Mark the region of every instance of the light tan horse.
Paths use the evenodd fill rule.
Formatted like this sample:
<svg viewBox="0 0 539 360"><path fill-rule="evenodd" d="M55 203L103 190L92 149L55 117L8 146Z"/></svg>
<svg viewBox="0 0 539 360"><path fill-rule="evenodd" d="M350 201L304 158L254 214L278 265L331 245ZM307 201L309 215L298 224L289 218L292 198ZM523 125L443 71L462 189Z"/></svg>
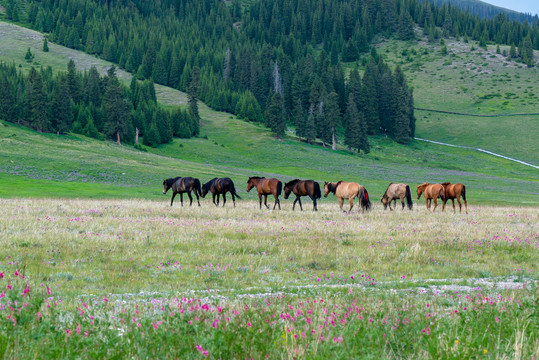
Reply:
<svg viewBox="0 0 539 360"><path fill-rule="evenodd" d="M391 207L391 203L393 200L396 209L396 205L397 199L400 199L402 206L403 211L405 206L404 200L406 197L406 200L409 210L412 210L413 204L409 185L402 183L390 183L384 194L381 199L381 201L384 206L384 211L389 204L390 211L394 210Z"/></svg>
<svg viewBox="0 0 539 360"><path fill-rule="evenodd" d="M275 199L275 203L273 209L273 211L278 204L279 210L281 210L279 197L282 192L282 182L275 178L268 179L263 177L250 177L247 183L247 187L246 191L249 192L255 186L259 195L260 209L262 205L262 196L264 196L264 204L269 210L269 206L267 204L267 195L272 194Z"/></svg>
<svg viewBox="0 0 539 360"><path fill-rule="evenodd" d="M324 182L324 197L327 197L330 192L336 195L339 201L340 208L343 212L347 212L343 208L343 202L344 198L349 199L350 207L349 212L353 209L353 201L356 196L359 198L359 202L361 210L362 211L370 210L371 204L367 190L362 185L352 182L348 182L340 181L336 183L328 182Z"/></svg>
<svg viewBox="0 0 539 360"><path fill-rule="evenodd" d="M419 200L423 192L425 193L426 205L428 210L430 211L431 203L434 199L434 206L433 213L437 206L437 199L438 197L445 201L445 192L444 188L441 184L437 184L423 183L417 187L417 195Z"/></svg>
<svg viewBox="0 0 539 360"><path fill-rule="evenodd" d="M466 215L468 213L467 208L466 193L466 189L465 185L461 183L453 184L449 182L441 183L445 190L445 199L443 205L442 211L444 211L446 203L451 198L453 205L454 213L456 213L455 205L454 200L456 199L458 203L459 207L459 214L462 209L462 205L460 201L460 197L462 196L465 206Z"/></svg>

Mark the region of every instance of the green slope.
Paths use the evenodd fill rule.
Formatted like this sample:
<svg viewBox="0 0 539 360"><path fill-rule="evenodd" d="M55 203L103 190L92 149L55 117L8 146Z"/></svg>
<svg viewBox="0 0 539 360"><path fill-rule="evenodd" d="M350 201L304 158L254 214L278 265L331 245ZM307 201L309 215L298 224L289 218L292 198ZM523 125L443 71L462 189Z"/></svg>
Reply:
<svg viewBox="0 0 539 360"><path fill-rule="evenodd" d="M255 174L278 176L285 181L296 177L332 181L343 179L362 183L368 188L372 198L377 202L389 181L403 181L412 183L447 181L466 183L470 188L469 194L470 202L490 203L539 204L539 179L537 170L472 151L444 147L432 144L414 143L409 146L402 146L384 138L372 138L372 153L359 156L343 150L335 151L298 142L292 135L280 140L274 139L264 127L239 120L229 114L216 112L201 104L202 127L200 138L179 140L146 153L127 147L92 140L79 136L58 136L51 134L41 134L9 124L0 127L0 196L137 197L164 199L160 193L162 178L189 175L200 177L204 182L214 176L230 176L237 182L242 195L253 199L243 191L247 176ZM0 60L20 62L24 68L29 66L22 61L26 50L30 45L39 64L58 70L65 70L68 59L73 58L82 70L94 64L103 70L111 64L80 52L50 44L50 53L41 53L41 34L17 26L0 22L0 35L11 40L0 42ZM185 94L169 88L157 86L158 100L164 104L172 105L185 103ZM129 81L130 74L119 72L124 81Z"/></svg>

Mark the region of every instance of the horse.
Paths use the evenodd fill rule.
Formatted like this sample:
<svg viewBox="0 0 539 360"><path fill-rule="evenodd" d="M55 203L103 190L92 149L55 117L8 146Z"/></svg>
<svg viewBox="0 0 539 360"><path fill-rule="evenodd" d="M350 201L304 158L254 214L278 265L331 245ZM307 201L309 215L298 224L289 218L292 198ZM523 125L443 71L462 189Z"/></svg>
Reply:
<svg viewBox="0 0 539 360"><path fill-rule="evenodd" d="M269 179L262 177L258 177L250 177L247 182L247 187L246 191L248 192L254 187L256 187L258 193L260 205L260 210L262 205L262 194L264 197L264 204L269 210L269 206L267 204L267 195L272 194L275 199L275 203L273 209L273 211L278 204L279 210L281 209L280 204L278 197L282 191L282 182L277 179L273 178Z"/></svg>
<svg viewBox="0 0 539 360"><path fill-rule="evenodd" d="M183 193L187 193L190 200L190 206L192 206L193 199L191 195L191 190L195 195L199 206L200 206L199 197L201 193L201 185L199 179L194 178L190 177L177 177L163 180L163 194L166 194L169 189L172 189L173 193L171 200L171 206L173 205L173 201L175 197L178 192L180 194L181 204L183 207Z"/></svg>
<svg viewBox="0 0 539 360"><path fill-rule="evenodd" d="M313 203L313 211L317 211L317 202L316 200L321 198L321 194L320 185L316 182L312 180L303 180L295 179L285 184L284 189L284 198L287 199L292 191L296 196L293 205L293 212L295 209L296 202L299 202L300 208L303 212L301 200L300 196L308 196L312 199Z"/></svg>
<svg viewBox="0 0 539 360"><path fill-rule="evenodd" d="M410 211L413 207L413 204L409 185L402 183L390 183L384 194L381 199L381 201L384 206L384 210L386 210L389 204L390 211L394 210L391 207L391 202L394 201L394 205L396 209L396 206L397 199L400 199L402 206L403 211L405 206L404 199L406 198L407 205Z"/></svg>
<svg viewBox="0 0 539 360"><path fill-rule="evenodd" d="M233 182L230 178L226 177L224 178L214 178L206 183L202 187L202 191L201 196L204 198L208 192L212 192L213 203L217 206L219 206L219 199L221 193L223 196L223 208L226 203L226 192L230 192L235 208L235 197L241 198L236 192L235 187ZM217 196L217 202L215 201Z"/></svg>
<svg viewBox="0 0 539 360"><path fill-rule="evenodd" d="M423 192L425 193L426 205L428 210L430 211L430 207L433 199L434 201L434 207L433 211L434 213L437 206L437 199L438 197L445 201L445 191L443 185L437 184L424 183L417 186L417 199L419 200Z"/></svg>
<svg viewBox="0 0 539 360"><path fill-rule="evenodd" d="M364 186L353 182L348 182L340 181L336 183L330 182L324 182L324 197L328 197L329 191L336 195L339 201L340 208L343 212L347 212L343 208L343 199L345 198L349 199L350 207L349 212L353 209L353 199L357 196L359 200L361 211L367 211L371 209L371 204L368 193Z"/></svg>
<svg viewBox="0 0 539 360"><path fill-rule="evenodd" d="M442 211L444 211L447 200L451 199L453 204L454 213L456 213L455 205L454 200L456 199L459 205L459 213L461 213L462 205L460 201L460 197L462 196L465 206L466 215L468 213L467 208L466 193L466 189L465 185L461 183L453 184L446 182L441 184L444 188L445 192L445 199L443 203Z"/></svg>

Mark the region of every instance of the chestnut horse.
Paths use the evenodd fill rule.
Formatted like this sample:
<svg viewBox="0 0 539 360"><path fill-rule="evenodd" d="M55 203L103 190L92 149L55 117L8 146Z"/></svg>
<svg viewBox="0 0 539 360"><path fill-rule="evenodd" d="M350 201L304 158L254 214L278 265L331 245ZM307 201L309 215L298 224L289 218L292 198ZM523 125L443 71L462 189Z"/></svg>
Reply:
<svg viewBox="0 0 539 360"><path fill-rule="evenodd" d="M441 184L445 190L445 199L443 205L442 211L444 211L447 200L451 199L453 204L454 213L456 213L455 205L454 201L456 198L459 205L459 214L462 209L462 205L460 201L460 197L462 196L465 206L466 215L468 214L467 210L466 191L466 187L462 183L452 184L450 182L446 182Z"/></svg>
<svg viewBox="0 0 539 360"><path fill-rule="evenodd" d="M430 207L433 199L434 201L434 206L433 213L437 206L437 199L438 197L445 201L445 191L443 185L437 184L423 183L417 187L417 195L419 200L423 192L425 193L426 205L428 210L430 211Z"/></svg>
<svg viewBox="0 0 539 360"><path fill-rule="evenodd" d="M180 193L181 204L183 207L183 193L187 192L188 196L190 200L190 206L192 205L193 199L191 195L192 190L197 198L198 206L200 206L199 197L201 193L201 187L199 179L194 178L190 177L177 177L175 178L170 178L163 181L163 187L164 185L163 194L165 194L170 189L172 189L173 193L171 200L171 206L173 205L173 201L176 194Z"/></svg>
<svg viewBox="0 0 539 360"><path fill-rule="evenodd" d="M295 179L285 184L284 189L284 198L287 199L292 191L296 196L296 198L293 203L293 212L295 208L296 202L299 202L300 208L302 210L301 196L308 196L312 199L313 203L313 211L317 211L317 202L316 200L321 198L321 194L320 187L318 183L312 180L303 180Z"/></svg>
<svg viewBox="0 0 539 360"><path fill-rule="evenodd" d="M269 206L267 204L267 195L272 194L275 199L275 203L273 209L273 211L278 204L279 210L281 209L280 204L278 197L282 191L282 182L277 179L273 178L268 179L263 177L250 177L247 183L247 187L246 191L248 192L254 187L256 187L258 193L260 205L260 210L262 205L262 196L264 196L264 204L269 210Z"/></svg>
<svg viewBox="0 0 539 360"><path fill-rule="evenodd" d="M343 212L347 212L343 208L343 201L345 198L349 199L350 208L348 212L352 211L353 205L353 201L356 196L359 198L359 202L361 211L370 210L371 206L368 193L364 186L353 182L348 182L340 181L336 183L328 182L324 182L324 197L327 197L330 192L336 195L339 201L340 208Z"/></svg>
<svg viewBox="0 0 539 360"><path fill-rule="evenodd" d="M389 204L390 211L394 210L391 207L391 203L394 199L394 205L396 209L396 203L397 199L400 199L402 206L403 211L405 206L404 200L406 197L406 200L409 210L412 210L413 204L409 185L402 183L390 183L383 196L381 199L381 201L384 206L384 211Z"/></svg>
<svg viewBox="0 0 539 360"><path fill-rule="evenodd" d="M223 208L226 203L226 192L230 192L235 208L235 197L241 198L236 192L235 187L233 182L230 178L226 177L224 178L215 178L202 185L202 191L201 196L204 198L208 192L212 192L213 203L217 206L219 205L220 194L224 195L223 196ZM217 196L217 201L215 200Z"/></svg>

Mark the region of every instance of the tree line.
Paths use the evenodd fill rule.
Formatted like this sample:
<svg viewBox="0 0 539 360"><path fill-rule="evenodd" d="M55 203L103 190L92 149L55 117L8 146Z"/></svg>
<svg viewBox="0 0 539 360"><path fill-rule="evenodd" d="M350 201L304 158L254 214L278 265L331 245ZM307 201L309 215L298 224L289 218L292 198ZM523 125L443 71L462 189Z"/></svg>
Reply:
<svg viewBox="0 0 539 360"><path fill-rule="evenodd" d="M150 146L171 142L174 136L187 138L199 134L198 118L189 110L177 109L170 111L157 104L153 80L138 81L134 77L129 87L122 85L116 75L116 69L113 65L105 75L101 76L96 68L92 67L83 73L77 70L74 61L70 60L67 66L67 71L54 74L50 67L37 69L33 66L26 75L13 64L0 63L0 114L4 120L30 127L40 132L53 132L59 134L74 132L98 139L109 139L132 144L138 142L138 135L143 136L144 144Z"/></svg>
<svg viewBox="0 0 539 360"><path fill-rule="evenodd" d="M528 49L539 49L539 26L509 20L503 13L492 19L484 19L448 5L437 7L433 3L416 0L258 0L243 10L241 0L224 1L218 0L162 0L158 2L139 0L124 1L120 0L97 1L89 0L27 0L27 21L36 29L49 33L52 41L97 55L144 79L185 91L190 91L193 71L198 79L198 96L215 110L229 112L251 121L264 122L280 137L288 125L294 125L299 136L309 141L320 140L323 144L338 141L354 144L365 141L345 139L349 129L364 128L368 134L385 134L402 143L408 143L414 135L413 98L400 69L389 70L376 54L369 54L371 41L376 35L393 36L406 40L415 38L414 26L419 25L432 41L446 35L518 46L523 59L531 65ZM360 62L365 69L359 92L351 79L346 80L342 62ZM357 126L348 124L353 109L349 110L350 94L358 112ZM404 90L386 96L388 90L394 91L396 86Z"/></svg>

